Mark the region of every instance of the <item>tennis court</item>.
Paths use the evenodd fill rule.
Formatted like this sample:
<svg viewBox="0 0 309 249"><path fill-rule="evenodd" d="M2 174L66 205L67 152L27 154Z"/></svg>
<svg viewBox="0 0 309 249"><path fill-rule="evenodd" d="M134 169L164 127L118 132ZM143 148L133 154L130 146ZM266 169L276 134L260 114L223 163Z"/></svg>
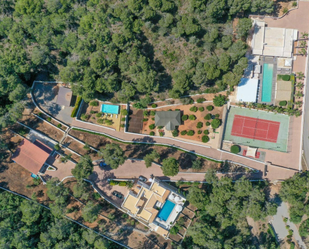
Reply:
<svg viewBox="0 0 309 249"><path fill-rule="evenodd" d="M269 112L256 110L252 109L242 108L232 106L229 111L228 116L226 123L224 137L224 141L231 141L236 144L259 148L261 148L285 152L287 151L288 139L289 123L290 121L289 116L281 114L277 114Z"/></svg>
<svg viewBox="0 0 309 249"><path fill-rule="evenodd" d="M279 132L280 122L278 122L262 119L247 117L245 116L235 115L234 118L232 130L231 135L236 136L254 139L271 142L277 142L278 132Z"/></svg>

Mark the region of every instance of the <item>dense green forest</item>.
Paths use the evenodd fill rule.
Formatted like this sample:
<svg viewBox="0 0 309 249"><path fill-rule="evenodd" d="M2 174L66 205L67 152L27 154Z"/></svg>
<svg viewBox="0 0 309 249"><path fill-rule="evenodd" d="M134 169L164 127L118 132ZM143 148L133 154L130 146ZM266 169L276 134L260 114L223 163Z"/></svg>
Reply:
<svg viewBox="0 0 309 249"><path fill-rule="evenodd" d="M119 248L119 246L104 239L93 232L83 228L76 224L63 218L56 218L46 209L36 203L22 198L6 192L1 192L0 195L0 248L15 248L19 249L32 248L37 248L41 249L46 248L54 248L58 249L63 248L95 248L100 249L115 248Z"/></svg>
<svg viewBox="0 0 309 249"><path fill-rule="evenodd" d="M248 179L242 178L234 182L228 177L223 177L219 180L214 172L208 172L205 177L207 182L211 182L211 184L205 184L202 190L196 186L189 187L188 200L191 204L195 205L198 209L196 222L189 228L187 236L180 248L196 248L196 246L204 248L224 248L228 249L237 248L257 248L257 244L254 244L252 235L246 217L250 217L256 220L265 220L266 216L276 214L277 210L277 205L273 202L266 199L266 194L268 187L266 182L251 183ZM259 248L275 249L279 248L274 238L270 234L265 232L261 235Z"/></svg>
<svg viewBox="0 0 309 249"><path fill-rule="evenodd" d="M75 93L82 96L84 100L88 101L95 97L104 97L116 102L133 100L145 95L163 99L169 97L177 98L191 90L204 90L210 87L212 92L226 89L227 85L233 86L237 84L248 62L244 55L247 49L244 41L251 24L250 20L244 17L251 12L268 13L273 12L273 0L129 0L125 1L101 0L0 0L0 96L1 100L0 113L0 125L4 126L17 120L20 116L23 104L20 100L24 98L27 89L35 79L52 79L70 83ZM233 20L236 16L241 17L237 25L233 27Z"/></svg>

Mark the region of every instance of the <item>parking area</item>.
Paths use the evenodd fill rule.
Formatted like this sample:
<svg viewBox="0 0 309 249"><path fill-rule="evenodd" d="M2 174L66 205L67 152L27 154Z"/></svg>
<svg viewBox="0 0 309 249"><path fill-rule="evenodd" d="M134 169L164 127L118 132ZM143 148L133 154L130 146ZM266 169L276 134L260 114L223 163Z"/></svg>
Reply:
<svg viewBox="0 0 309 249"><path fill-rule="evenodd" d="M56 118L57 119L64 122L64 123L71 124L73 120L73 118L71 118L71 114L73 109L73 107L63 107L57 104L56 102L59 90L60 84L48 83L36 83L33 90L33 93L35 100L40 107L49 114Z"/></svg>

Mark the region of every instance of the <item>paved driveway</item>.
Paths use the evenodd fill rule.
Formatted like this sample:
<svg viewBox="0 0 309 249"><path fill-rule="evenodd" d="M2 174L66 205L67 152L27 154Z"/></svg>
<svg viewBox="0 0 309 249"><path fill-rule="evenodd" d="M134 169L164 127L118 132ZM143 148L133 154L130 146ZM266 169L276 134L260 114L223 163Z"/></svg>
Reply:
<svg viewBox="0 0 309 249"><path fill-rule="evenodd" d="M73 107L65 107L63 108L59 105L56 102L60 84L48 83L36 83L33 92L34 97L38 105L45 111L49 114L63 122L68 124L72 124L73 118L71 118L71 114L73 109Z"/></svg>
<svg viewBox="0 0 309 249"><path fill-rule="evenodd" d="M293 230L293 236L301 249L305 249L306 247L305 243L302 240L300 236L297 228L294 223L290 222L290 220L289 219L285 225L284 221L283 220L284 217L289 218L289 214L287 204L283 202L281 202L277 209L277 214L272 218L271 222L275 230L278 240L281 241L285 239L288 234L288 230L286 228L286 224L288 225L291 227L289 228Z"/></svg>

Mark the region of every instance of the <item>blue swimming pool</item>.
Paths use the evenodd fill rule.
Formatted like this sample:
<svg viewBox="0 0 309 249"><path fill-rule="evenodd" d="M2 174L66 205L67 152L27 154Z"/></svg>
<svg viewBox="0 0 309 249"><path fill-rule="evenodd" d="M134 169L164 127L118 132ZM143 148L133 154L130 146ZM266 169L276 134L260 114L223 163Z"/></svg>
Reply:
<svg viewBox="0 0 309 249"><path fill-rule="evenodd" d="M262 88L261 101L264 102L271 102L272 93L272 89L273 71L273 64L266 64L266 62L263 66L263 75Z"/></svg>
<svg viewBox="0 0 309 249"><path fill-rule="evenodd" d="M167 200L164 205L162 209L160 211L158 215L159 218L164 221L168 221L167 220L175 205L174 203L168 200Z"/></svg>
<svg viewBox="0 0 309 249"><path fill-rule="evenodd" d="M114 114L119 114L119 107L120 106L116 105L102 104L101 108L101 112L105 113Z"/></svg>

